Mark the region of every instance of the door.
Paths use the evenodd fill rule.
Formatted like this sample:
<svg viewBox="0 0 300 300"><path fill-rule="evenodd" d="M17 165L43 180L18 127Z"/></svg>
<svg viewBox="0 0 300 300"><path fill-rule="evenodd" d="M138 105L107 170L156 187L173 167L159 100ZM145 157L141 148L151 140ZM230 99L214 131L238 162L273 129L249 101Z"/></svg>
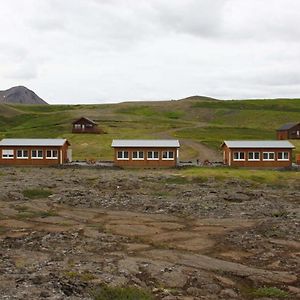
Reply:
<svg viewBox="0 0 300 300"><path fill-rule="evenodd" d="M68 149L67 152L67 158L68 162L72 162L72 149Z"/></svg>

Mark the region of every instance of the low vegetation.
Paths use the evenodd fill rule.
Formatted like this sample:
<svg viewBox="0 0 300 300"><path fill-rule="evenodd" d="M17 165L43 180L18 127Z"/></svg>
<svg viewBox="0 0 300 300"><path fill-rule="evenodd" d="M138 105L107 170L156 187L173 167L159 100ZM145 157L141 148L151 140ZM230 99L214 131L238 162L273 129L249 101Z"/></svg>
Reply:
<svg viewBox="0 0 300 300"><path fill-rule="evenodd" d="M182 182L185 180L198 180L205 181L211 178L217 180L240 179L251 182L256 183L269 184L273 185L286 183L290 182L298 182L300 179L300 172L292 171L266 170L263 169L259 170L232 168L225 167L207 168L209 167L199 168L194 167L190 168L181 170L178 174L179 177L173 180L175 182ZM185 179L181 177L187 177Z"/></svg>
<svg viewBox="0 0 300 300"><path fill-rule="evenodd" d="M154 300L154 297L147 291L132 287L116 287L102 286L102 287L91 293L94 300Z"/></svg>
<svg viewBox="0 0 300 300"><path fill-rule="evenodd" d="M270 297L278 299L283 299L289 297L289 293L288 293L285 291L275 287L261 287L263 288L252 289L249 291L248 292L249 295L253 297L258 298Z"/></svg>
<svg viewBox="0 0 300 300"><path fill-rule="evenodd" d="M180 101L146 102L94 105L0 105L0 139L5 137L28 138L54 138L61 137L66 138L71 142L74 160L91 159L111 160L113 155L110 145L113 138L171 138L188 139L204 143L210 148L217 150L224 139L275 139L275 129L286 122L299 121L299 113L300 99L260 100L226 101L218 101L207 98L200 100L192 98ZM71 133L71 122L81 116L86 116L96 121L107 134L101 135L94 135L88 134L80 135ZM186 159L196 156L191 147L182 147L180 156ZM296 152L300 152L300 143L295 142L297 148Z"/></svg>
<svg viewBox="0 0 300 300"><path fill-rule="evenodd" d="M52 192L51 191L47 189L42 189L37 188L33 189L27 189L23 190L23 195L28 198L33 199L46 198L52 194Z"/></svg>

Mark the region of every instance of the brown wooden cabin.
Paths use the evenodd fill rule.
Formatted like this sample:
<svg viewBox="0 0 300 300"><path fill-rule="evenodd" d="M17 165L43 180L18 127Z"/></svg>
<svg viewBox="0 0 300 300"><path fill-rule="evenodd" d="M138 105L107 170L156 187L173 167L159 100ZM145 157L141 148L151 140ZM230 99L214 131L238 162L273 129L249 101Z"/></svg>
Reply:
<svg viewBox="0 0 300 300"><path fill-rule="evenodd" d="M3 139L0 143L0 165L23 165L34 166L61 165L68 162L72 160L72 153L70 148L69 150L70 143L65 139Z"/></svg>
<svg viewBox="0 0 300 300"><path fill-rule="evenodd" d="M264 168L262 167L271 168L280 168L291 167L292 163L292 151L295 147L288 141L245 141L239 140L241 141L224 141L222 145L223 153L223 160L224 164L234 167L245 167Z"/></svg>
<svg viewBox="0 0 300 300"><path fill-rule="evenodd" d="M92 120L88 118L84 117L81 117L81 118L77 120L72 123L72 133L89 133L98 134L105 133L100 129L98 128L98 124Z"/></svg>
<svg viewBox="0 0 300 300"><path fill-rule="evenodd" d="M114 149L114 165L122 167L175 167L179 160L179 151L180 145L178 140L113 140L112 145Z"/></svg>
<svg viewBox="0 0 300 300"><path fill-rule="evenodd" d="M290 123L282 125L280 128L277 129L277 139L280 140L296 139L300 139L300 123Z"/></svg>

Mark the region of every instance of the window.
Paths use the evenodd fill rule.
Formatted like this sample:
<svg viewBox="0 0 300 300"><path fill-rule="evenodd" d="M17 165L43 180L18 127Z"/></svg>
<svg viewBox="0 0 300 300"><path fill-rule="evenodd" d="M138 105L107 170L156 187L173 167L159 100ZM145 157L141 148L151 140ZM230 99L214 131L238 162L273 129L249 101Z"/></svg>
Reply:
<svg viewBox="0 0 300 300"><path fill-rule="evenodd" d="M162 154L162 160L174 160L174 152L172 151L163 151Z"/></svg>
<svg viewBox="0 0 300 300"><path fill-rule="evenodd" d="M118 151L117 154L117 159L120 160L129 160L129 155L128 151Z"/></svg>
<svg viewBox="0 0 300 300"><path fill-rule="evenodd" d="M132 159L135 160L144 160L144 152L142 151L133 151L132 154Z"/></svg>
<svg viewBox="0 0 300 300"><path fill-rule="evenodd" d="M43 150L32 150L31 154L31 158L34 159L43 159Z"/></svg>
<svg viewBox="0 0 300 300"><path fill-rule="evenodd" d="M159 160L159 152L157 151L149 151L147 154L147 159L150 160Z"/></svg>
<svg viewBox="0 0 300 300"><path fill-rule="evenodd" d="M74 125L75 129L81 129L81 124L76 124Z"/></svg>
<svg viewBox="0 0 300 300"><path fill-rule="evenodd" d="M263 160L266 161L274 161L275 159L275 153L273 152L264 152L263 155Z"/></svg>
<svg viewBox="0 0 300 300"><path fill-rule="evenodd" d="M238 161L244 161L245 159L245 153L243 152L234 152L233 155L233 160Z"/></svg>
<svg viewBox="0 0 300 300"><path fill-rule="evenodd" d="M46 153L46 158L49 159L57 159L58 157L58 151L56 150L47 150Z"/></svg>
<svg viewBox="0 0 300 300"><path fill-rule="evenodd" d="M289 152L278 152L278 160L284 161L289 160Z"/></svg>
<svg viewBox="0 0 300 300"><path fill-rule="evenodd" d="M28 159L28 150L17 150L17 158L20 159Z"/></svg>
<svg viewBox="0 0 300 300"><path fill-rule="evenodd" d="M259 161L260 159L260 152L249 152L248 155L248 161Z"/></svg>
<svg viewBox="0 0 300 300"><path fill-rule="evenodd" d="M5 159L13 159L14 157L14 150L2 150L2 158Z"/></svg>

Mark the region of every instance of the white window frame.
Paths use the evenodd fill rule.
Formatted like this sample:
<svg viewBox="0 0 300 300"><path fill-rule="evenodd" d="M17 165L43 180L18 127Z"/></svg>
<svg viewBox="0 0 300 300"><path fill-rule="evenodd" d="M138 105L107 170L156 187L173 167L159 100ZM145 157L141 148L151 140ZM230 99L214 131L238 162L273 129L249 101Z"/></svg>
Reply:
<svg viewBox="0 0 300 300"><path fill-rule="evenodd" d="M288 151L280 151L282 152L278 152L277 155L277 160L280 161L289 161L290 159L290 155ZM279 154L282 154L283 156L284 157L284 154L287 154L287 158L283 158L279 158Z"/></svg>
<svg viewBox="0 0 300 300"><path fill-rule="evenodd" d="M147 151L147 160L159 160L159 155L160 157L159 152L159 151ZM154 153L158 153L158 157L156 158L154 157ZM149 158L149 153L152 153L152 158Z"/></svg>
<svg viewBox="0 0 300 300"><path fill-rule="evenodd" d="M14 150L12 149L3 149L2 152L2 159L14 159Z"/></svg>
<svg viewBox="0 0 300 300"><path fill-rule="evenodd" d="M46 152L46 159L47 159L51 160L49 159L57 160L58 158L58 150L54 149L47 149ZM48 156L48 151L52 152L51 153L51 156ZM57 156L52 155L54 154L54 150L55 152L56 150Z"/></svg>
<svg viewBox="0 0 300 300"><path fill-rule="evenodd" d="M144 151L132 151L132 160L143 160L145 159L144 155ZM137 153L137 157L134 157L134 153ZM141 156L140 154L142 154L142 158Z"/></svg>
<svg viewBox="0 0 300 300"><path fill-rule="evenodd" d="M74 128L77 129L81 129L82 128L81 124L74 124Z"/></svg>
<svg viewBox="0 0 300 300"><path fill-rule="evenodd" d="M248 161L260 161L260 152L256 151L250 151L252 152L248 152ZM254 158L250 158L250 153L252 153ZM255 158L255 154L258 154L258 158Z"/></svg>
<svg viewBox="0 0 300 300"><path fill-rule="evenodd" d="M174 151L170 151L169 150L165 151L162 151L162 160L173 160L175 159L175 155ZM173 153L173 157L170 157L170 153ZM165 158L164 157L165 152L167 154Z"/></svg>
<svg viewBox="0 0 300 300"><path fill-rule="evenodd" d="M31 152L31 159L43 159L44 157L44 151L41 149L32 149ZM42 157L38 156L33 156L33 151L36 151L36 154L38 154L38 152L42 152Z"/></svg>
<svg viewBox="0 0 300 300"><path fill-rule="evenodd" d="M29 150L25 149L17 149L16 152L16 158L19 159L29 159ZM20 150L22 154L20 157L18 154L18 153ZM26 151L27 152L27 156L24 156L24 152Z"/></svg>
<svg viewBox="0 0 300 300"><path fill-rule="evenodd" d="M233 161L245 161L246 156L245 152L241 151L236 151L234 152L233 153ZM244 158L243 159L239 158L241 157L241 153L245 154L244 155ZM235 153L239 154L238 155L238 158L235 158Z"/></svg>
<svg viewBox="0 0 300 300"><path fill-rule="evenodd" d="M117 160L129 160L129 155L129 151L123 150L119 151L117 151ZM128 155L127 154L128 157L125 157L125 153L126 151ZM123 153L122 154L121 156L123 157L119 157L119 153Z"/></svg>
<svg viewBox="0 0 300 300"><path fill-rule="evenodd" d="M263 152L263 157L262 156L263 161L275 161L275 152ZM274 154L273 155L274 158L271 158L270 160L270 154ZM267 154L268 158L265 158L265 156L264 158L265 154Z"/></svg>

